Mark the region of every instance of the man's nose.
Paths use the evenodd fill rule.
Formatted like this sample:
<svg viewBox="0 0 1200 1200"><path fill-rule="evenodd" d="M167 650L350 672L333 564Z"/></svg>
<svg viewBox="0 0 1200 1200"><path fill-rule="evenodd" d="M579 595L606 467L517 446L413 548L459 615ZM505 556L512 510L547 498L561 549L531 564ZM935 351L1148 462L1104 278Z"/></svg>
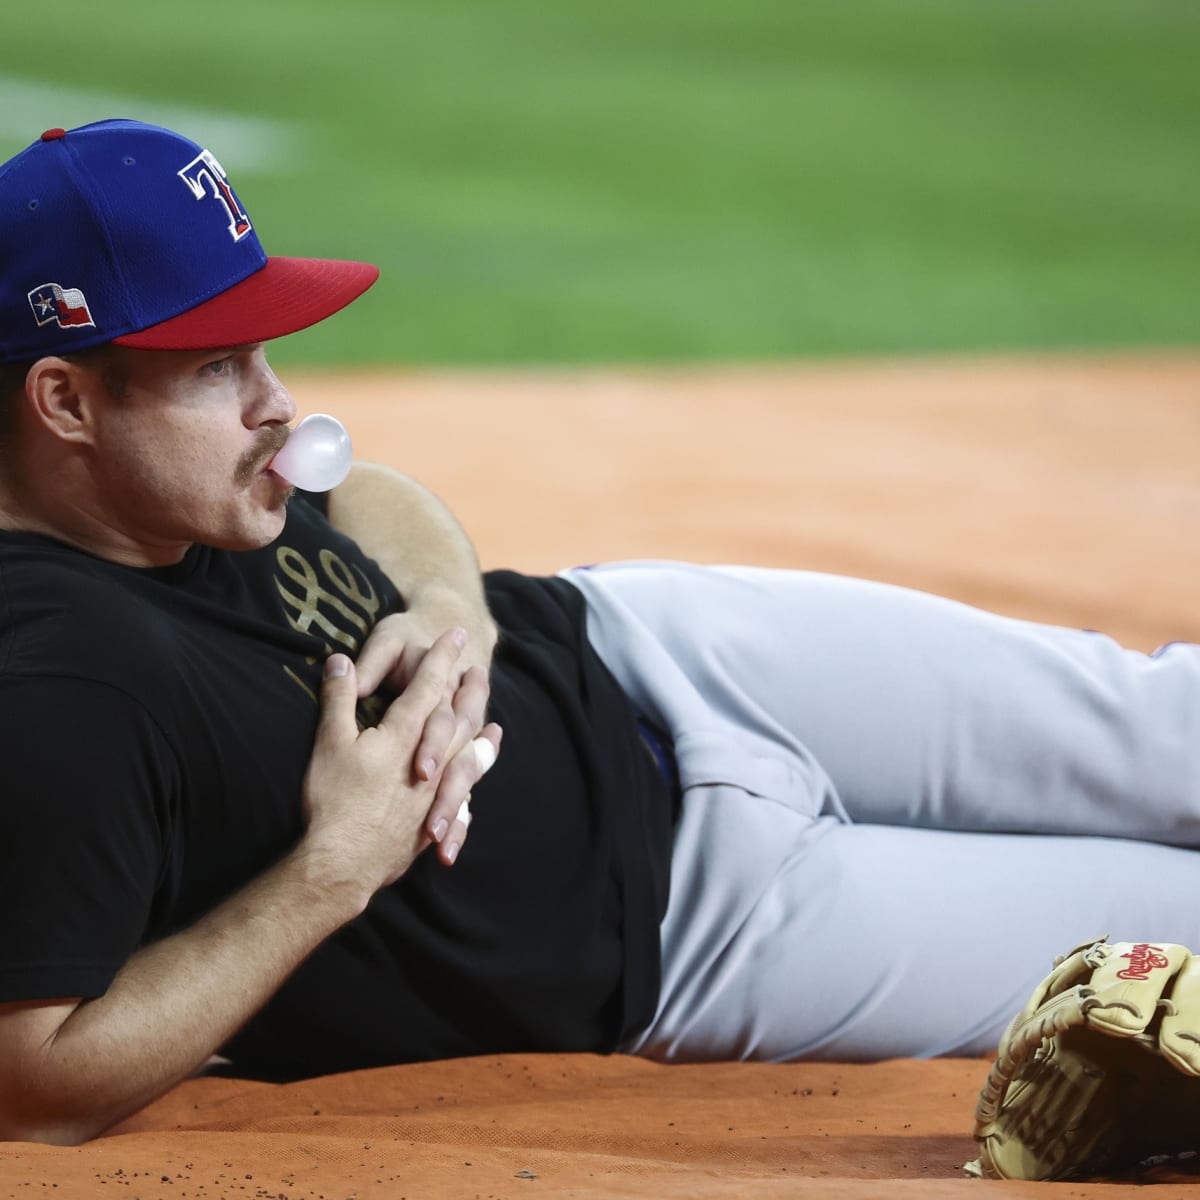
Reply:
<svg viewBox="0 0 1200 1200"><path fill-rule="evenodd" d="M288 390L281 382L267 363L262 361L259 368L259 377L256 382L255 399L252 415L252 423L255 427L268 424L290 424L295 418L297 410L295 403Z"/></svg>

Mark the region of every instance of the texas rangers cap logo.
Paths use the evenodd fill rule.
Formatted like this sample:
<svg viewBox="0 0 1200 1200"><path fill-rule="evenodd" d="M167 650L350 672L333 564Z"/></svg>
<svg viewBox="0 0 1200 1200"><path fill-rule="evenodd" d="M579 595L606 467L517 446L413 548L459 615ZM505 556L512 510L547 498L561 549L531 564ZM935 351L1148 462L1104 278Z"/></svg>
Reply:
<svg viewBox="0 0 1200 1200"><path fill-rule="evenodd" d="M216 158L208 150L204 150L177 173L198 201L207 197L215 199L222 205L228 218L228 230L235 243L251 232L252 227L249 218L228 182L226 172Z"/></svg>
<svg viewBox="0 0 1200 1200"><path fill-rule="evenodd" d="M28 293L28 299L39 327L55 322L62 329L95 326L83 292L76 288L66 288L51 282L39 286Z"/></svg>

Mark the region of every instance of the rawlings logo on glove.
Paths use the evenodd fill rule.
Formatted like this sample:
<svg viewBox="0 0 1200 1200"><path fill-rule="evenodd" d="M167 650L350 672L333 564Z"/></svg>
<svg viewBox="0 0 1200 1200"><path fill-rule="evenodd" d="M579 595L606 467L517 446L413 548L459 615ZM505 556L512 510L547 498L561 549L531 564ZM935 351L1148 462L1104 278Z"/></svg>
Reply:
<svg viewBox="0 0 1200 1200"><path fill-rule="evenodd" d="M1170 960L1160 947L1141 943L1133 944L1130 952L1120 956L1129 960L1131 966L1116 972L1119 979L1135 979L1144 980L1148 978L1151 970L1169 967Z"/></svg>
<svg viewBox="0 0 1200 1200"><path fill-rule="evenodd" d="M1059 960L1006 1030L976 1108L974 1134L980 1146L980 1159L966 1165L967 1173L992 1178L1049 1180L1085 1177L1131 1170L1148 1161L1200 1150L1200 960L1184 946L1167 943L1109 943L1103 939L1078 946Z"/></svg>

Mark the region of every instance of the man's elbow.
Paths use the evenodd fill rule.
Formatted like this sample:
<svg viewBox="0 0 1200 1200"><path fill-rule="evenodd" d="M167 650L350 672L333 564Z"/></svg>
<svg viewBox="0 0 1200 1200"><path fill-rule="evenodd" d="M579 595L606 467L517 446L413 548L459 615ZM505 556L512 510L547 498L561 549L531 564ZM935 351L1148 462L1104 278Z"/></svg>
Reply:
<svg viewBox="0 0 1200 1200"><path fill-rule="evenodd" d="M0 1105L0 1143L21 1142L61 1146L79 1146L103 1132L113 1121L85 1114L57 1112L39 1108L37 1104L28 1101L11 1105Z"/></svg>
<svg viewBox="0 0 1200 1200"><path fill-rule="evenodd" d="M82 1145L94 1135L77 1127L61 1125L37 1124L0 1126L0 1143L37 1143L48 1145L69 1147Z"/></svg>

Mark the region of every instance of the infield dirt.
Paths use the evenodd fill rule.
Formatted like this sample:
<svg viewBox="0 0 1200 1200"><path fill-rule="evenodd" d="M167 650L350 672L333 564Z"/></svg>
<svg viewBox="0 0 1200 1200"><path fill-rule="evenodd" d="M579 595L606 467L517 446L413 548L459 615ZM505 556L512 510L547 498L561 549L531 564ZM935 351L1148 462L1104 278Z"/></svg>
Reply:
<svg viewBox="0 0 1200 1200"><path fill-rule="evenodd" d="M483 564L547 573L578 562L654 557L795 567L857 575L930 590L1012 615L1103 630L1142 650L1169 640L1200 640L1200 352L1162 354L845 362L693 369L293 372L286 377L303 412L329 410L350 426L358 456L395 465L422 480L451 505L475 540Z"/></svg>

